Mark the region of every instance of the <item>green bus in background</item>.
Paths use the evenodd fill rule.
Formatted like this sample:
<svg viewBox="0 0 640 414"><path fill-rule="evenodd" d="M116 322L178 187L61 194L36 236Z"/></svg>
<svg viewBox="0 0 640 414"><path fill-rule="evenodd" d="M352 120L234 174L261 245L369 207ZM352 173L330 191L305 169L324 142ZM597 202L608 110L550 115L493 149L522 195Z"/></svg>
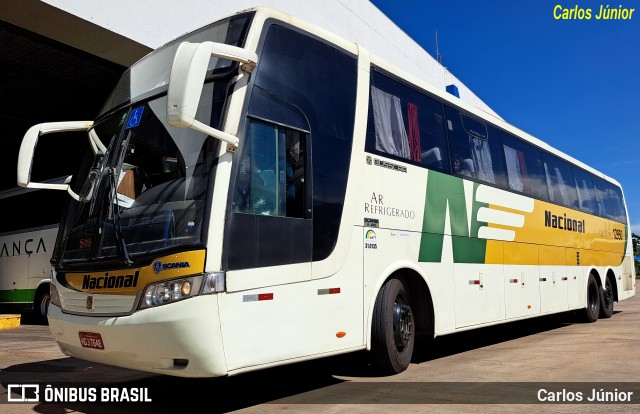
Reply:
<svg viewBox="0 0 640 414"><path fill-rule="evenodd" d="M58 230L63 201L56 192L17 188L0 191L0 210L2 214L0 221L0 313L32 313L36 320L42 323L47 322L47 313L50 300L49 284L51 276L51 266L50 261Z"/></svg>

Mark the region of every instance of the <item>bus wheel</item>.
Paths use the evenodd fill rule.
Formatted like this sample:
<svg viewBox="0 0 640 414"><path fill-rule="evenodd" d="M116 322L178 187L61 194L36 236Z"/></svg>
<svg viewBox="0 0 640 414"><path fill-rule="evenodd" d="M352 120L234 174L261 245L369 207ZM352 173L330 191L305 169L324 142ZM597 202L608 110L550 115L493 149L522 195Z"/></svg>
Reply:
<svg viewBox="0 0 640 414"><path fill-rule="evenodd" d="M385 283L377 295L373 316L372 339L372 353L374 366L382 375L393 375L406 370L410 363L413 351L415 338L415 327L413 314L409 302L409 295L404 285L400 280L393 278Z"/></svg>
<svg viewBox="0 0 640 414"><path fill-rule="evenodd" d="M593 274L590 274L587 285L587 305L584 311L584 317L587 322L595 322L598 318L600 310L600 289Z"/></svg>
<svg viewBox="0 0 640 414"><path fill-rule="evenodd" d="M46 288L40 288L37 293L35 302L34 303L34 309L36 318L42 323L47 323L47 318L48 308L51 301L50 292L47 284Z"/></svg>
<svg viewBox="0 0 640 414"><path fill-rule="evenodd" d="M600 308L599 317L604 318L609 318L613 315L614 299L613 291L611 282L608 276L605 279L605 287L601 291L601 301Z"/></svg>

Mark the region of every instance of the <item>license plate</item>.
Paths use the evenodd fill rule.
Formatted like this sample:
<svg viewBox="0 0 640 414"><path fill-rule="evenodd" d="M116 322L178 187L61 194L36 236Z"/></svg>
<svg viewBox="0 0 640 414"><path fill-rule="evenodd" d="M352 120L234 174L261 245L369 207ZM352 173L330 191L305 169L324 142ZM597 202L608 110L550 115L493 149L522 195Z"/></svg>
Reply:
<svg viewBox="0 0 640 414"><path fill-rule="evenodd" d="M84 332L79 332L80 344L83 346L81 347L104 350L104 345L100 333Z"/></svg>

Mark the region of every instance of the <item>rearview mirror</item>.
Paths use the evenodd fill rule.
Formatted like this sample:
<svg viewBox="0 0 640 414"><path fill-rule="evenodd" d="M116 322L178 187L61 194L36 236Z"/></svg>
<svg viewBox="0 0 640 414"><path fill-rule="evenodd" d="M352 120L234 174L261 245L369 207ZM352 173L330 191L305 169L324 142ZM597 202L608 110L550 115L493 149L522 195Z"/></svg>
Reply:
<svg viewBox="0 0 640 414"><path fill-rule="evenodd" d="M67 191L74 199L79 200L79 196L71 190L69 184L71 176L67 177L62 183L42 182L37 182L31 181L31 175L34 153L40 136L47 134L75 131L88 131L93 125L93 121L74 121L72 122L57 122L37 124L31 127L24 135L19 152L17 170L17 183L20 187L27 188L35 188L59 190ZM89 133L92 144L95 153L104 152L104 147L97 138L95 139Z"/></svg>
<svg viewBox="0 0 640 414"><path fill-rule="evenodd" d="M191 128L221 140L229 144L232 150L237 147L239 141L237 137L206 125L196 120L195 117L208 67L211 57L215 57L227 59L241 63L241 70L245 73L251 73L257 64L257 54L238 47L212 42L195 43L183 42L177 49L172 66L168 94L167 119L169 124L175 127L186 128Z"/></svg>

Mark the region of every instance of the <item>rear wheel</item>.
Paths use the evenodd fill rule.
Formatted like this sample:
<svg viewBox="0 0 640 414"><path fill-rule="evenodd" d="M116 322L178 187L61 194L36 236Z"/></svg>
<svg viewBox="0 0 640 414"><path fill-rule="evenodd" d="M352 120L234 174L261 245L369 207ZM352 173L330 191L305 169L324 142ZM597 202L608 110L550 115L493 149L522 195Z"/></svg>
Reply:
<svg viewBox="0 0 640 414"><path fill-rule="evenodd" d="M376 301L373 316L372 339L372 351L374 367L383 375L391 375L399 373L407 369L411 361L415 339L415 328L414 319L409 300L410 296L402 281L393 277L385 283L379 292Z"/></svg>
<svg viewBox="0 0 640 414"><path fill-rule="evenodd" d="M609 277L606 277L605 282L605 287L601 290L600 307L599 318L609 318L613 315L614 301L614 296L613 291L612 284Z"/></svg>
<svg viewBox="0 0 640 414"><path fill-rule="evenodd" d="M598 318L600 310L601 298L600 300L601 293L595 277L592 273L591 275L590 273L587 285L587 304L584 310L584 317L587 322L595 322Z"/></svg>

